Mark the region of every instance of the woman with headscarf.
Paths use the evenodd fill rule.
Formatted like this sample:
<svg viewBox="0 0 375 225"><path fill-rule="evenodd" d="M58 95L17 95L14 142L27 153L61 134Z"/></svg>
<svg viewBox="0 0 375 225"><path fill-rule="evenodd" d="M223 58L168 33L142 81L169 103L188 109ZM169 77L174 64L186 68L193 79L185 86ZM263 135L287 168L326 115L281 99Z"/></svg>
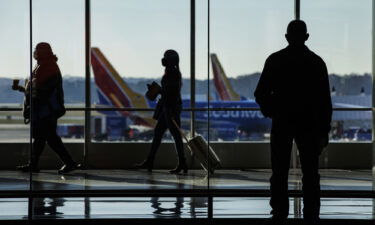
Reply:
<svg viewBox="0 0 375 225"><path fill-rule="evenodd" d="M28 123L31 119L33 143L33 149L30 162L25 165L18 166L17 169L26 172L31 169L34 172L39 172L38 164L39 158L43 151L46 143L50 146L64 163L63 167L57 172L62 173L68 173L80 167L80 165L74 161L66 149L56 131L58 118L65 114L64 97L61 72L57 64L57 57L53 54L51 46L48 43L42 42L36 45L34 53L34 58L37 62L32 74L32 82L27 82L26 87L18 86L13 86L13 90L18 90L25 93L24 112L25 122Z"/></svg>

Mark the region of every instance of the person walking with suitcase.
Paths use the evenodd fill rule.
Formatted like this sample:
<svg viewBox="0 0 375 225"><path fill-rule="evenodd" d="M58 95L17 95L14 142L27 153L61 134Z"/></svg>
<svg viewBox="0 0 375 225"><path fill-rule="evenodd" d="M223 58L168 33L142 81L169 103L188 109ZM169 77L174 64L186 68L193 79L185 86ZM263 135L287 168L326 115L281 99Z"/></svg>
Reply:
<svg viewBox="0 0 375 225"><path fill-rule="evenodd" d="M158 102L156 109L155 109L153 118L158 121L154 130L154 136L149 154L146 160L141 163L136 165L137 168L146 169L150 172L152 172L155 155L161 143L162 137L168 128L174 139L178 158L178 166L174 169L169 171L170 173L177 174L182 171L186 174L188 170L184 153L182 138L179 129L181 125L180 118L182 107L181 93L182 79L179 67L179 54L174 50L167 50L162 59L162 64L165 68L165 73L162 78L161 83L161 98ZM173 120L177 123L178 127L174 124Z"/></svg>
<svg viewBox="0 0 375 225"><path fill-rule="evenodd" d="M294 20L289 23L285 37L289 43L287 47L269 56L266 62L254 95L264 116L272 118L271 141L271 153L272 175L270 180L271 196L270 204L272 208L271 224L285 224L289 211L288 186L288 175L292 145L294 140L298 148L303 176L303 197L304 207L303 211L304 219L308 224L319 224L320 202L320 176L318 171L319 161L319 156L323 148L328 145L328 136L332 114L332 107L327 69L323 60L317 55L306 47L305 42L309 36L306 25L302 20Z"/></svg>

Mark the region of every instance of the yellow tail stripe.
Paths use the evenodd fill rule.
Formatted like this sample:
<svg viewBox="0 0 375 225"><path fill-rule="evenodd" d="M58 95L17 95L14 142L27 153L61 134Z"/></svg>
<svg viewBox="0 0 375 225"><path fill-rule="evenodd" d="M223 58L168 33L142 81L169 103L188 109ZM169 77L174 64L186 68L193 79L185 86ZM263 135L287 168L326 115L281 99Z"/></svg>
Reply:
<svg viewBox="0 0 375 225"><path fill-rule="evenodd" d="M149 107L146 100L144 96L140 94L133 91L124 81L119 75L117 72L108 61L106 58L98 48L92 48L92 49L96 54L99 58L102 63L104 63L105 66L122 89L126 94L132 106L132 107L137 108L149 108Z"/></svg>

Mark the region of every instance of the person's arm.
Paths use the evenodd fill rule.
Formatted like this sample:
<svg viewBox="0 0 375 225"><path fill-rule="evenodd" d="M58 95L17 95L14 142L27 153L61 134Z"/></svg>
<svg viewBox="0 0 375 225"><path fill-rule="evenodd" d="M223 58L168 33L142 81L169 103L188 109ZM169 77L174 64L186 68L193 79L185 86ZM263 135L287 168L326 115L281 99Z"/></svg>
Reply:
<svg viewBox="0 0 375 225"><path fill-rule="evenodd" d="M272 117L273 115L272 104L273 84L272 86L273 66L270 58L268 58L265 63L261 76L255 91L254 94L256 102L259 104L262 114L266 117Z"/></svg>
<svg viewBox="0 0 375 225"><path fill-rule="evenodd" d="M320 87L322 87L321 92L321 99L320 124L320 138L321 151L328 145L329 137L329 133L331 129L332 111L333 113L331 98L329 80L327 67L323 61L321 61L320 69L321 81Z"/></svg>
<svg viewBox="0 0 375 225"><path fill-rule="evenodd" d="M17 84L18 85L12 85L12 90L23 92L25 92L25 87L21 86Z"/></svg>
<svg viewBox="0 0 375 225"><path fill-rule="evenodd" d="M20 86L19 85L17 90L24 93L26 89L24 88L26 87Z"/></svg>
<svg viewBox="0 0 375 225"><path fill-rule="evenodd" d="M25 87L19 85L17 86L12 86L12 90L23 92L25 92Z"/></svg>
<svg viewBox="0 0 375 225"><path fill-rule="evenodd" d="M323 61L322 70L322 85L323 89L322 94L323 94L322 99L322 119L323 123L322 132L329 133L331 128L332 112L333 112L331 98L329 80L327 68L324 62Z"/></svg>

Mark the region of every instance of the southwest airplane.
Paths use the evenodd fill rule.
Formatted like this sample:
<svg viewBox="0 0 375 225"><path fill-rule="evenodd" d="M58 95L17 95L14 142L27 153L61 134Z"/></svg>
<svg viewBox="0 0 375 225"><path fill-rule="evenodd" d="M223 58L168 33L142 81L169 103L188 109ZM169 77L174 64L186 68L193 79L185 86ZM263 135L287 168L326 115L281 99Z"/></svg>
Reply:
<svg viewBox="0 0 375 225"><path fill-rule="evenodd" d="M100 104L96 107L139 108L154 108L156 105L156 101L150 101L145 98L143 94L140 94L132 90L129 86L120 76L104 55L99 48L93 47L91 50L91 61ZM209 111L210 117L207 111L196 111L197 132L199 133L207 131L207 126L208 118L210 118L210 130L212 129L216 137L225 140L232 140L237 137L239 131L245 131L248 133L259 133L269 132L271 120L264 118L260 111ZM259 107L255 101L242 98L231 89L225 89L226 85L221 85L221 91L219 91L225 98L219 101L209 101L209 108L234 108ZM121 111L101 111L101 113L108 115L126 116L132 120L134 124L152 127L157 123L152 119L149 112ZM181 115L183 127L190 123L190 112L184 111ZM207 109L208 105L207 101L202 102L196 101L196 108L203 108ZM214 62L215 59L218 62L216 55L212 59L216 70L223 71L219 63ZM183 99L183 108L189 108L190 104L190 99ZM224 82L230 82L223 76ZM217 78L215 82L222 82Z"/></svg>

